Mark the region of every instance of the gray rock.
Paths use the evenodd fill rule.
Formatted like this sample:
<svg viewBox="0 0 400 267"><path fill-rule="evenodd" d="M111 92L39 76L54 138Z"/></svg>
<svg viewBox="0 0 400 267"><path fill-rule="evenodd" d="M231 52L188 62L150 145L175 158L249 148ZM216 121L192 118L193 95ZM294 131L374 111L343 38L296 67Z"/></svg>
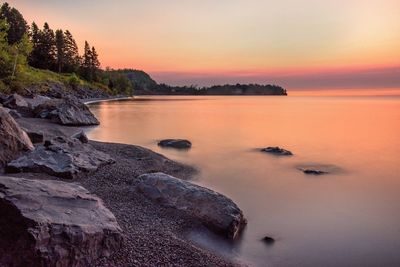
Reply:
<svg viewBox="0 0 400 267"><path fill-rule="evenodd" d="M22 117L20 113L18 111L10 109L9 112L9 113L14 119L18 119Z"/></svg>
<svg viewBox="0 0 400 267"><path fill-rule="evenodd" d="M83 131L80 132L75 134L71 137L79 140L83 143L88 143L89 141L88 137L86 135Z"/></svg>
<svg viewBox="0 0 400 267"><path fill-rule="evenodd" d="M29 108L28 102L27 102L25 98L17 94L14 94L10 96L3 102L3 106L7 108L13 109L28 108Z"/></svg>
<svg viewBox="0 0 400 267"><path fill-rule="evenodd" d="M211 190L171 176L163 173L153 173L149 174L144 174L138 177L139 182L137 189L148 198L159 203L164 206L180 210L185 213L196 221L200 222L214 232L222 235L229 239L236 239L246 224L246 220L242 212L232 200L223 195Z"/></svg>
<svg viewBox="0 0 400 267"><path fill-rule="evenodd" d="M103 204L102 200L92 195L84 188L76 184L45 180L31 180L18 178L0 177L0 266L8 266L12 267L23 266L37 267L42 266L91 266L94 261L101 257L108 257L121 248L123 240L122 231L113 215Z"/></svg>
<svg viewBox="0 0 400 267"><path fill-rule="evenodd" d="M52 99L40 104L34 109L34 113L37 117L50 119L54 122L63 125L76 126L80 126L99 125L99 122L86 105L82 103L82 102L75 98L70 97L63 99Z"/></svg>
<svg viewBox="0 0 400 267"><path fill-rule="evenodd" d="M0 165L4 165L11 160L19 156L21 152L32 150L34 148L28 136L20 127L11 116L4 108L0 107Z"/></svg>
<svg viewBox="0 0 400 267"><path fill-rule="evenodd" d="M109 155L95 149L90 144L86 144L76 139L66 139L62 137L58 137L51 140L46 140L43 145L38 146L31 152L7 164L6 168L6 172L11 173L22 172L45 173L55 176L68 179L73 179L81 173L84 172L92 172L97 170L100 166L114 163L114 161Z"/></svg>
<svg viewBox="0 0 400 267"><path fill-rule="evenodd" d="M32 98L25 98L26 103L27 102L30 109L33 110L39 106L50 100L51 100L51 98L44 96L38 95L36 95Z"/></svg>
<svg viewBox="0 0 400 267"><path fill-rule="evenodd" d="M290 156L294 154L290 151L279 147L269 147L261 149L262 152L270 153L275 155Z"/></svg>
<svg viewBox="0 0 400 267"><path fill-rule="evenodd" d="M190 141L182 139L164 139L166 140L161 140L158 144L158 146L164 147L168 147L180 149L187 149L191 148L192 145Z"/></svg>

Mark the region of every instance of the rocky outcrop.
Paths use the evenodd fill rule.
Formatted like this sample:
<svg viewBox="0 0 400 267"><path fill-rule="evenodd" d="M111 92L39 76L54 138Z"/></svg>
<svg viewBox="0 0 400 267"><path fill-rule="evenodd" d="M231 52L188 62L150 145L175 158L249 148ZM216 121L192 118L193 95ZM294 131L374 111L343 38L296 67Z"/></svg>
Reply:
<svg viewBox="0 0 400 267"><path fill-rule="evenodd" d="M262 152L270 153L275 155L290 156L294 154L290 151L279 147L269 147L261 149Z"/></svg>
<svg viewBox="0 0 400 267"><path fill-rule="evenodd" d="M223 195L211 190L171 176L163 173L152 173L150 174L144 174L138 177L139 183L136 188L148 198L159 203L163 206L169 207L180 210L196 221L201 223L213 231L224 236L229 239L236 239L241 231L247 224L242 212L232 200Z"/></svg>
<svg viewBox="0 0 400 267"><path fill-rule="evenodd" d="M89 141L88 137L86 135L83 131L80 132L75 134L71 137L77 139L83 143L88 143Z"/></svg>
<svg viewBox="0 0 400 267"><path fill-rule="evenodd" d="M190 141L182 139L167 139L159 141L158 146L165 147L180 149L187 149L191 148L192 145Z"/></svg>
<svg viewBox="0 0 400 267"><path fill-rule="evenodd" d="M20 109L29 108L28 102L27 102L25 98L17 94L14 94L10 96L3 102L3 106L7 108L14 109Z"/></svg>
<svg viewBox="0 0 400 267"><path fill-rule="evenodd" d="M97 170L100 166L113 163L114 161L109 155L95 149L89 144L83 143L77 139L67 139L62 137L58 137L51 140L46 140L43 145L38 146L31 152L17 159L10 162L6 167L6 172L11 173L22 172L45 173L59 177L68 179L72 179L81 173L91 172Z"/></svg>
<svg viewBox="0 0 400 267"><path fill-rule="evenodd" d="M122 231L112 213L105 207L100 199L92 195L84 188L76 184L57 181L39 180L31 180L18 178L0 177L0 266L7 266L11 267L24 266L36 267L45 266L93 266L93 262L100 257L108 257L121 247L123 242Z"/></svg>
<svg viewBox="0 0 400 267"><path fill-rule="evenodd" d="M33 149L33 146L28 136L20 127L6 110L0 107L0 165L3 165L13 159L19 156L20 153L24 151L28 151Z"/></svg>
<svg viewBox="0 0 400 267"><path fill-rule="evenodd" d="M62 125L75 126L80 126L99 125L99 122L86 105L82 103L82 102L75 98L70 97L63 99L52 99L40 104L34 109L34 113L36 117L50 119L54 122Z"/></svg>

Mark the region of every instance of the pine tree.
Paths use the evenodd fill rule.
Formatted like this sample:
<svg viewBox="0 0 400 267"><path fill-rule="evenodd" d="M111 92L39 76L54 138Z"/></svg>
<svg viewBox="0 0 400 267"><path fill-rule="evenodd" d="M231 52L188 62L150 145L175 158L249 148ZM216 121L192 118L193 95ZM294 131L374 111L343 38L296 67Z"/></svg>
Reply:
<svg viewBox="0 0 400 267"><path fill-rule="evenodd" d="M12 45L20 41L27 32L28 31L28 27L26 22L22 15L17 9L13 8L11 8L7 2L1 6L0 11L0 19L6 20L9 26L9 28L7 32L7 39L9 44Z"/></svg>
<svg viewBox="0 0 400 267"><path fill-rule="evenodd" d="M64 35L63 31L59 29L60 30L56 30L55 37L56 42L57 58L57 69L60 74L63 70L65 57L65 46Z"/></svg>
<svg viewBox="0 0 400 267"><path fill-rule="evenodd" d="M91 72L92 78L94 81L98 81L98 76L97 74L100 67L100 63L98 59L98 55L94 47L92 47L91 52Z"/></svg>
<svg viewBox="0 0 400 267"><path fill-rule="evenodd" d="M85 41L84 52L82 60L81 69L81 76L85 79L89 81L92 81L93 78L92 73L92 52L90 46L87 41Z"/></svg>
<svg viewBox="0 0 400 267"><path fill-rule="evenodd" d="M33 50L30 57L29 62L30 65L37 68L53 70L57 69L57 52L55 36L54 31L49 27L48 22L44 24L43 30L39 30L34 22L32 25L32 29L30 34L33 45Z"/></svg>
<svg viewBox="0 0 400 267"><path fill-rule="evenodd" d="M71 33L67 30L64 33L64 44L65 48L64 55L64 71L69 73L73 73L78 71L80 63L80 58L78 50L78 47Z"/></svg>

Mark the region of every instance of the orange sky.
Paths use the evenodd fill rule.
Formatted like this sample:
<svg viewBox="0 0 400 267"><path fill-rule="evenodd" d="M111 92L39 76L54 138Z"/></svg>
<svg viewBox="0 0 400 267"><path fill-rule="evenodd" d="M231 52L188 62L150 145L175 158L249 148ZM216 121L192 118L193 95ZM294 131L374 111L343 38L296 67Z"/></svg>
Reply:
<svg viewBox="0 0 400 267"><path fill-rule="evenodd" d="M72 0L68 1L46 0L12 0L8 2L21 11L30 24L33 20L40 25L47 21L52 28L70 29L82 49L84 40L88 40L99 51L102 67L142 69L152 74L158 81L179 84L187 83L205 85L221 82L247 82L252 79L256 82L277 82L290 88L325 87L339 88L350 87L400 88L400 0L345 0L329 1L303 0L292 1L288 0L275 1L261 0L184 0L149 0L145 1L131 0L108 1L104 0ZM313 77L328 77L328 82L315 83ZM372 70L375 83L371 84L369 76ZM346 82L342 80L344 74Z"/></svg>

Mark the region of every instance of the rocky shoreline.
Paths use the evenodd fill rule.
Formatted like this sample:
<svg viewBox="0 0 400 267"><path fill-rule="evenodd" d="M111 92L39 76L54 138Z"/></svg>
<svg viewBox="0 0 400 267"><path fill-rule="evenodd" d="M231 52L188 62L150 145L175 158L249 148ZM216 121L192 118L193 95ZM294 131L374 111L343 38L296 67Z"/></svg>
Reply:
<svg viewBox="0 0 400 267"><path fill-rule="evenodd" d="M69 233L69 240L76 240L71 245L62 238L50 236L51 242L45 247L40 247L42 255L32 255L28 262L32 266L40 266L57 262L71 266L237 266L242 264L225 258L197 245L186 238L186 233L193 229L215 232L228 239L235 239L247 223L240 209L228 198L211 190L186 182L197 172L194 168L173 161L148 149L139 146L91 141L86 139L80 126L92 125L96 122L87 111L75 98L61 98L49 104L48 99L32 108L32 101L13 96L17 99L8 114L15 112L20 115L14 116L17 125L30 136L34 146L29 142L16 145L12 142L21 142L18 136L11 136L12 145L3 147L15 149L4 159L2 172L8 172L0 175L0 211L4 211L11 204L19 208L23 200L13 203L12 192L24 192L24 184L16 186L22 181L33 188L47 186L53 189L53 181L59 181L73 194L64 198L74 202L67 212L71 221L60 230L58 220L59 214L53 211L65 208L61 203L56 209L47 202L41 204L41 216L31 212L28 204L29 213L20 212L22 219L35 222L28 230L38 232L36 244L43 242L41 238L48 228ZM105 218L109 218L108 211L115 217L117 221L106 224L108 228L112 227L114 235L105 229L94 235L86 228L94 222L75 222L83 215L73 216L82 213L88 215L81 207L75 212L77 203L82 204L74 190L87 190L82 193L97 197ZM0 265L7 263L11 266L18 266L17 262L10 265L10 257L0 257ZM11 227L9 231L25 235L25 225L22 230ZM0 245L0 252L4 255L9 252L3 241ZM87 256L79 256L75 251L83 248L88 251ZM69 183L74 186L77 182L83 189L69 189ZM82 236L90 243L83 243L75 236ZM29 182L38 180L45 184L40 186ZM8 225L6 219L2 219L0 225ZM164 192L163 186L159 187L162 182L169 189ZM43 192L35 192L32 188L32 194L43 195ZM11 253L18 253L18 245ZM47 217L45 225L41 220ZM7 185L1 185L3 179ZM101 226L104 221L95 224ZM51 195L50 188L46 194ZM70 255L75 255L72 261ZM94 225L91 229L97 229Z"/></svg>

